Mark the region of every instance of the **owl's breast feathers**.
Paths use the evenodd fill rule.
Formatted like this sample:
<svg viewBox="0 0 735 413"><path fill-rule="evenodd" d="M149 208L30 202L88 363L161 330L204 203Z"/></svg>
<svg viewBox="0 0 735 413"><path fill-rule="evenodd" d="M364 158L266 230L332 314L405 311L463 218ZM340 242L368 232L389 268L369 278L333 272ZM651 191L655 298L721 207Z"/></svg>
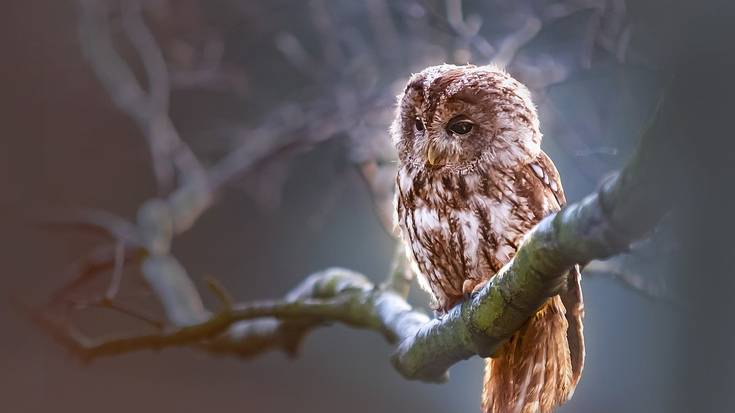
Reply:
<svg viewBox="0 0 735 413"><path fill-rule="evenodd" d="M460 174L427 168L418 168L412 165L403 165L397 176L397 219L409 258L415 266L421 285L433 293L437 311L446 311L463 298L466 279L473 285L489 279L514 256L524 235L545 216L559 209L564 202L564 196L557 172L551 160L542 152L535 160L514 170L488 167Z"/></svg>

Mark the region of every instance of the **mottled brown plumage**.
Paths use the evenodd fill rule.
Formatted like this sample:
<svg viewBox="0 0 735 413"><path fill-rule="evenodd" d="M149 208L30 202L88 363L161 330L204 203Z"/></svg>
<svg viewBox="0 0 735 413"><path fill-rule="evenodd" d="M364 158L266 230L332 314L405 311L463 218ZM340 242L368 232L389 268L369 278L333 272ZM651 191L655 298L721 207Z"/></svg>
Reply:
<svg viewBox="0 0 735 413"><path fill-rule="evenodd" d="M423 287L432 293L436 310L443 313L483 284L513 257L525 234L546 215L560 209L565 200L558 174L552 162L540 148L541 135L537 115L528 90L504 72L490 67L440 65L428 68L411 77L402 95L391 131L400 159L396 196L396 219L409 257ZM579 378L584 360L582 329L582 301L578 268L572 268L568 285L560 287L560 295L552 297L487 362L483 396L483 411L498 413L522 413L549 412L570 397Z"/></svg>

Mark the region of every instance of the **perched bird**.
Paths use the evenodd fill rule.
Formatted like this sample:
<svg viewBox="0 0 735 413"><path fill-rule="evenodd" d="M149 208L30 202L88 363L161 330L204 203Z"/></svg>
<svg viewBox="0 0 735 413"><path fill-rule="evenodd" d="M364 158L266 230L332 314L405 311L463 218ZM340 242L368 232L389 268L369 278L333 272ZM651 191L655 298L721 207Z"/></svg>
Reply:
<svg viewBox="0 0 735 413"><path fill-rule="evenodd" d="M422 286L432 294L436 311L441 314L478 289L512 259L527 232L545 216L560 209L566 200L555 165L540 148L541 137L538 117L528 89L502 70L492 67L441 65L428 68L412 76L399 99L391 134L399 156L399 169L396 181L396 218L407 253ZM567 283L534 314L486 363L482 403L484 411L490 413L548 413L570 398L579 379L584 361L584 345L582 333L583 306L579 270L575 267L570 269Z"/></svg>

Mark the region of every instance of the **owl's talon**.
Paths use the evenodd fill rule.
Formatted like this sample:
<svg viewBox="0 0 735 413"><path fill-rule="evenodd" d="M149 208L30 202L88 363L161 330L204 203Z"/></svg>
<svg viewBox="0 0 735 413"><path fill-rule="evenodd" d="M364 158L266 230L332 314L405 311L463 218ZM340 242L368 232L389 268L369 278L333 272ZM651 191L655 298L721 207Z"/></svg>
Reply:
<svg viewBox="0 0 735 413"><path fill-rule="evenodd" d="M462 291L463 294L466 299L472 298L487 282L487 280L481 281L468 279L463 282Z"/></svg>
<svg viewBox="0 0 735 413"><path fill-rule="evenodd" d="M488 280L484 280L486 281L482 281L476 284L473 289L472 292L473 295L480 291L483 287L487 284Z"/></svg>
<svg viewBox="0 0 735 413"><path fill-rule="evenodd" d="M467 298L471 295L474 290L476 283L476 281L471 279L465 279L463 283L462 288L462 292Z"/></svg>

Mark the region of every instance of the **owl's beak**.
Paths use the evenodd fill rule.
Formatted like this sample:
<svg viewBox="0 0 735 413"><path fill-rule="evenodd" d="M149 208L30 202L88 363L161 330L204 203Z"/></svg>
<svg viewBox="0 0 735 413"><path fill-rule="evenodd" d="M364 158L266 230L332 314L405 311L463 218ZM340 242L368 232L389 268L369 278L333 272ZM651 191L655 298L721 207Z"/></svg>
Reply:
<svg viewBox="0 0 735 413"><path fill-rule="evenodd" d="M429 164L433 166L437 164L440 160L440 152L439 150L434 142L430 142L427 149L426 158Z"/></svg>
<svg viewBox="0 0 735 413"><path fill-rule="evenodd" d="M433 140L429 142L427 147L426 156L427 163L431 166L441 166L449 162L454 162L458 161L458 155L445 145L442 145L439 141Z"/></svg>

